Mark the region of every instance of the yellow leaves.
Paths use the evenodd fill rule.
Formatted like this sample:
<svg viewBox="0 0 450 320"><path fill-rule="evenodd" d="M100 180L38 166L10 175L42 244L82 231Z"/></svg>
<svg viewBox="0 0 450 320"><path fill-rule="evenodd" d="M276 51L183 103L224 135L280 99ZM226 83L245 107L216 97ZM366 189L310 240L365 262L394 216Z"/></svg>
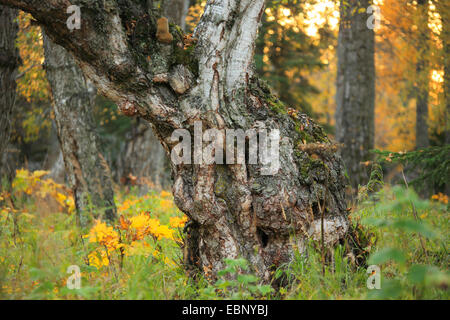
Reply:
<svg viewBox="0 0 450 320"><path fill-rule="evenodd" d="M171 240L175 239L173 237L174 230L170 229L165 225L159 225L153 233L157 238L159 240L163 238L171 239Z"/></svg>
<svg viewBox="0 0 450 320"><path fill-rule="evenodd" d="M104 266L108 266L110 263L106 250L102 249L91 252L88 256L89 265L96 267L98 269L100 269Z"/></svg>
<svg viewBox="0 0 450 320"><path fill-rule="evenodd" d="M12 183L12 186L15 192L23 192L27 194L32 194L33 190L37 185L40 181L41 177L42 177L50 172L46 171L38 170L31 173L25 169L17 169L15 178Z"/></svg>
<svg viewBox="0 0 450 320"><path fill-rule="evenodd" d="M67 199L67 196L61 193L57 192L56 195L56 197L57 201L62 205L60 206L64 206Z"/></svg>
<svg viewBox="0 0 450 320"><path fill-rule="evenodd" d="M137 216L130 218L130 227L136 229L136 230L143 229L148 228L146 227L150 225L152 219L147 215L144 213L142 213Z"/></svg>
<svg viewBox="0 0 450 320"><path fill-rule="evenodd" d="M169 221L169 225L173 228L183 228L188 219L187 216L183 216L182 218L178 217L174 216L176 217L170 217Z"/></svg>
<svg viewBox="0 0 450 320"><path fill-rule="evenodd" d="M188 220L188 217L169 216L169 224L162 224L159 218L159 214L167 216L169 209L175 209L172 193L164 190L159 193L152 194L141 197L137 197L133 195L129 195L124 199L119 198L117 202L120 214L117 225L113 227L101 221L96 221L88 234L83 237L89 238L89 243L99 245L89 256L89 263L98 268L118 263L118 255L125 257L138 256L151 257L169 266L176 266L176 263L162 252L162 248L165 248L158 242L167 239L173 241L166 244L171 245L175 245L179 243L175 236L178 228L182 228ZM102 250L109 254L109 262L102 253ZM150 205L152 209L152 214L148 210ZM60 196L60 201L65 198Z"/></svg>
<svg viewBox="0 0 450 320"><path fill-rule="evenodd" d="M21 11L18 18L19 26L19 32L17 38L17 46L23 62L19 69L20 73L24 72L24 76L19 79L17 85L19 94L23 96L28 102L49 101L49 86L42 64L44 60L44 52L42 42L42 35L38 26L33 26L30 22L32 16Z"/></svg>
<svg viewBox="0 0 450 320"><path fill-rule="evenodd" d="M142 213L129 219L128 222L124 221L123 216L121 219L121 228L128 226L128 230L127 231L129 235L134 240L139 240L143 239L147 235L151 235L159 240L163 238L173 239L174 230L170 229L165 225L161 225L159 219L152 219L148 213Z"/></svg>
<svg viewBox="0 0 450 320"><path fill-rule="evenodd" d="M38 180L45 175L49 174L51 172L47 171L41 170L38 170L34 171L32 175L34 179Z"/></svg>
<svg viewBox="0 0 450 320"><path fill-rule="evenodd" d="M47 197L53 198L60 207L70 213L74 212L75 208L75 204L72 196L67 188L63 185L57 183L50 179L42 179L45 175L49 174L49 171L39 170L32 172L25 169L18 169L12 184L13 189L16 196L20 196L22 194L30 195L42 199L47 199Z"/></svg>
<svg viewBox="0 0 450 320"><path fill-rule="evenodd" d="M157 257L159 253L159 252L151 247L148 243L140 241L133 241L126 249L125 254L128 256L132 256L141 255L147 257L151 255L155 257Z"/></svg>
<svg viewBox="0 0 450 320"><path fill-rule="evenodd" d="M136 205L140 204L143 201L149 198L147 197L149 196L144 196L144 197L133 199L134 198L126 199L119 207L119 211L122 212L127 211L128 209L136 207Z"/></svg>
<svg viewBox="0 0 450 320"><path fill-rule="evenodd" d="M160 194L160 196L164 198L166 197L170 197L173 195L169 192L164 190L162 190Z"/></svg>
<svg viewBox="0 0 450 320"><path fill-rule="evenodd" d="M84 238L88 238L90 243L96 243L100 246L88 255L89 264L99 269L112 263L110 255L115 251L125 255L126 256L132 256L141 255L147 257L151 256L163 259L164 263L174 266L176 265L173 261L165 256L145 241L145 236L152 236L155 242L164 239L175 240L173 235L175 230L166 225L162 225L159 220L151 217L149 213L143 212L126 220L122 214L119 218L118 229L126 232L122 234L125 243L122 242L118 232L114 228L99 220L96 220L94 225L89 232ZM187 218L171 217L171 226L182 226L186 222Z"/></svg>
<svg viewBox="0 0 450 320"><path fill-rule="evenodd" d="M432 196L431 198L432 200L436 200L441 203L446 204L448 204L448 196L440 192L439 193Z"/></svg>
<svg viewBox="0 0 450 320"><path fill-rule="evenodd" d="M105 222L101 222L100 220L96 220L94 225L91 229L88 235L83 236L86 238L89 238L89 242L93 243L94 242L98 243L103 246L109 249L117 249L122 246L119 242L119 236L117 232L111 226L107 226Z"/></svg>
<svg viewBox="0 0 450 320"><path fill-rule="evenodd" d="M173 202L170 200L165 199L161 199L160 202L160 207L164 210L168 210L173 208Z"/></svg>

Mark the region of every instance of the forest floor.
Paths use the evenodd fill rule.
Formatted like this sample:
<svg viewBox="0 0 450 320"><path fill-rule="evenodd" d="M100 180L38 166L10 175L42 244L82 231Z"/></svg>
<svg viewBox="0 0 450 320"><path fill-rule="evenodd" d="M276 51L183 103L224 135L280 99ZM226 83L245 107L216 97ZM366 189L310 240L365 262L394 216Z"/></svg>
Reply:
<svg viewBox="0 0 450 320"><path fill-rule="evenodd" d="M120 219L117 225L112 227L97 221L90 230L82 230L76 226L73 201L67 188L45 178L46 172L19 170L13 183L11 193L0 194L0 299L253 299L374 299L379 298L416 299L449 299L450 282L448 244L449 224L448 198L440 193L427 200L420 199L411 189L386 185L370 196L361 193L350 215L359 243L365 244L360 252L369 258L367 262L358 266L353 262L361 258L347 254L343 246L339 245L328 253L330 263L322 264L322 253L311 244L305 254L296 256L292 262L275 271L274 278L284 279L283 286L275 290L270 286L260 285L259 279L251 274L244 259L229 260L218 282L209 282L200 275L194 280L188 276L182 266L182 232L186 219L174 204L171 193L152 191L140 197L137 189L116 191L116 203ZM375 283L379 279L380 288L369 289L367 284L369 276ZM79 268L81 275L80 286L77 290L76 272ZM368 265L376 265L368 271ZM236 273L236 277L226 276Z"/></svg>

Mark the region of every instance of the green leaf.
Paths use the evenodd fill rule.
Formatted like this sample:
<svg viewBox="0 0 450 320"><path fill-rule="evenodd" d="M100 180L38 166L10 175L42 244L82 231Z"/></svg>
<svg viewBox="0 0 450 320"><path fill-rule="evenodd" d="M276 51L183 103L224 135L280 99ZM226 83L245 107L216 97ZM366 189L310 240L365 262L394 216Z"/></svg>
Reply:
<svg viewBox="0 0 450 320"><path fill-rule="evenodd" d="M246 284L258 282L259 278L253 275L249 274L239 274L237 277L238 282Z"/></svg>
<svg viewBox="0 0 450 320"><path fill-rule="evenodd" d="M258 290L260 291L261 295L265 296L266 295L273 292L275 290L269 285L265 285L261 286L258 286Z"/></svg>
<svg viewBox="0 0 450 320"><path fill-rule="evenodd" d="M377 252L372 255L371 256L368 261L369 264L376 264L374 265L382 264L390 260L396 261L400 264L405 264L406 260L406 258L403 252L398 249L394 248L385 248Z"/></svg>
<svg viewBox="0 0 450 320"><path fill-rule="evenodd" d="M410 269L408 273L408 279L414 284L418 284L423 283L425 282L425 278L428 271L428 266L424 265L413 265Z"/></svg>
<svg viewBox="0 0 450 320"><path fill-rule="evenodd" d="M424 223L409 219L402 219L396 221L392 223L392 226L401 229L405 231L414 232L418 233L428 238L433 239L431 238L436 238L436 233Z"/></svg>
<svg viewBox="0 0 450 320"><path fill-rule="evenodd" d="M224 259L225 263L230 267L239 267L244 270L247 270L248 268L248 262L246 259L242 258L237 258L239 259Z"/></svg>

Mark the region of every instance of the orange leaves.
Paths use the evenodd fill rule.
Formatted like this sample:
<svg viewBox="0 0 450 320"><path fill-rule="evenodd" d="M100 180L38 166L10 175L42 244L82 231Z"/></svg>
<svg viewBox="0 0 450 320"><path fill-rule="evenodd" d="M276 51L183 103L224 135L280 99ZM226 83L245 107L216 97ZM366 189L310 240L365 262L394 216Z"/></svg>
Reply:
<svg viewBox="0 0 450 320"><path fill-rule="evenodd" d="M193 37L192 33L190 34L184 35L183 39L184 49L184 50L188 49L191 45L195 44L198 40L198 39Z"/></svg>
<svg viewBox="0 0 450 320"><path fill-rule="evenodd" d="M83 236L86 238L89 238L89 242L93 243L97 243L109 249L115 250L123 246L120 242L119 234L114 229L112 226L107 226L105 222L101 222L100 220L96 220L94 225L91 229L88 235Z"/></svg>
<svg viewBox="0 0 450 320"><path fill-rule="evenodd" d="M435 200L443 204L448 204L448 196L440 192L439 193L432 196L431 199L434 200Z"/></svg>
<svg viewBox="0 0 450 320"><path fill-rule="evenodd" d="M122 230L128 230L131 224L131 222L130 221L125 219L122 215L120 215L119 220L119 228Z"/></svg>

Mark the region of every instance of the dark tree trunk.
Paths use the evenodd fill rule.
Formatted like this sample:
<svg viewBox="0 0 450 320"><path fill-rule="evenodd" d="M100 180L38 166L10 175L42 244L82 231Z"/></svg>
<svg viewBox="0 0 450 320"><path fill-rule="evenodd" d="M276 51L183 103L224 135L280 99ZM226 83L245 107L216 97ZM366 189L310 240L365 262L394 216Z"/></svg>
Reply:
<svg viewBox="0 0 450 320"><path fill-rule="evenodd" d="M18 30L18 24L14 21L17 15L17 10L0 5L0 179L6 174L10 174L6 168L6 159L7 149L9 142L11 130L11 115L15 101L16 95L16 80L17 72L20 61L19 53L15 46L15 41Z"/></svg>
<svg viewBox="0 0 450 320"><path fill-rule="evenodd" d="M428 123L428 106L429 76L428 53L428 35L429 31L428 24L428 0L419 0L417 4L418 6L418 38L417 47L416 76L416 149L425 148L429 146Z"/></svg>
<svg viewBox="0 0 450 320"><path fill-rule="evenodd" d="M366 26L369 15L365 12L358 12L362 8L366 9L371 5L371 0L353 1L341 1L340 10L341 17L338 42L338 63L336 100L337 104L336 117L336 140L343 144L341 152L352 187L355 188L368 182L368 168L362 163L371 159L370 151L374 146L374 115L375 93L374 41L374 31Z"/></svg>
<svg viewBox="0 0 450 320"><path fill-rule="evenodd" d="M335 153L335 148L317 125L305 115L288 114L278 99L254 76L253 56L258 24L264 11L264 0L209 1L194 35L198 40L195 46L184 41L179 28L171 27L169 36L156 29L156 17L145 15L146 8L142 1L134 0L115 1L73 0L74 4L82 4L82 29L71 32L66 27L66 2L48 0L45 6L33 0L0 0L0 3L14 5L31 13L53 40L73 53L85 74L93 80L98 90L116 102L120 110L127 115L138 115L154 125L155 133L168 154L180 143L171 139L175 129L184 129L193 135L195 121L199 121L203 128L236 129L280 130L279 170L271 176L265 174L260 160L257 164L181 164L171 163L174 180L173 191L176 205L193 220L187 229L186 265L197 267L211 277L224 267L223 258L243 257L249 260L255 272L266 281L270 280L272 268L291 261L296 251L303 252L308 237L320 241L322 233L325 245L333 245L345 236L349 226L344 198L345 179L341 160Z"/></svg>
<svg viewBox="0 0 450 320"><path fill-rule="evenodd" d="M54 44L44 33L45 68L52 92L53 106L59 141L64 159L68 181L73 191L80 226L87 226L93 218L101 218L112 221L116 218L116 210L114 202L114 196L109 168L100 151L100 146L92 115L92 99L85 78L72 56L63 48Z"/></svg>

